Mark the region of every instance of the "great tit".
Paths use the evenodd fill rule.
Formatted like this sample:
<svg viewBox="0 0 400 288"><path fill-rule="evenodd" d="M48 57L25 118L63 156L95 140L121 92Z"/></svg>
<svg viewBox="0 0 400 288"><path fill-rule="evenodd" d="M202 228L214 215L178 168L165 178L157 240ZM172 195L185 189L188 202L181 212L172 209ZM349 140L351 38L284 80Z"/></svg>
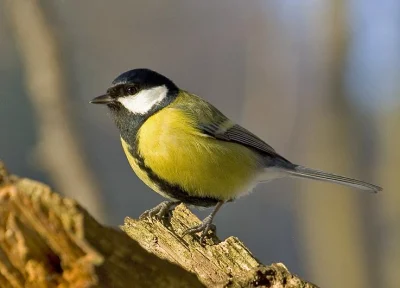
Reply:
<svg viewBox="0 0 400 288"><path fill-rule="evenodd" d="M211 227L214 216L224 203L232 201L248 192L257 184L284 177L298 177L337 183L376 193L382 188L372 184L346 177L308 168L294 164L280 155L269 145L252 133L229 119L215 107L194 94L181 89L165 76L148 69L134 69L121 74L113 81L111 86L104 95L94 98L90 103L107 105L119 130L123 149L132 168L141 180L156 192L169 199L142 214L140 218L151 217L164 218L179 202L195 206L209 207L214 206L213 212L198 225L185 231L183 235L201 232L200 242L204 239Z"/></svg>

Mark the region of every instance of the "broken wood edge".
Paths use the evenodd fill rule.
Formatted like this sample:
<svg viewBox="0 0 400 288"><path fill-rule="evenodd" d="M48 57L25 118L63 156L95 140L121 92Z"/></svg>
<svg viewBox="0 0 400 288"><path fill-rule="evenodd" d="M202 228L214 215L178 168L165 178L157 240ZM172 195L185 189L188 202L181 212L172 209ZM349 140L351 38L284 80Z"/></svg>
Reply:
<svg viewBox="0 0 400 288"><path fill-rule="evenodd" d="M290 273L282 263L266 266L260 263L239 239L232 236L221 242L212 232L205 245L200 245L197 236L188 235L182 238L181 234L188 227L198 224L200 220L183 205L178 206L173 212L170 220L161 222L157 220L137 220L127 217L121 231L101 225L73 200L62 197L54 192L46 185L36 181L9 175L0 161L0 287L133 287L155 287L234 287L318 287L313 284L305 281Z"/></svg>
<svg viewBox="0 0 400 288"><path fill-rule="evenodd" d="M186 270L195 273L207 287L308 287L318 287L313 284L305 281L290 273L283 263L278 263L266 266L256 259L245 245L237 237L230 237L222 241L214 234L210 232L205 245L200 243L198 235L181 237L183 231L200 223L200 220L182 204L173 209L171 218L164 221L152 220L138 220L127 217L122 228L131 238L135 240L146 250L162 258L182 266Z"/></svg>

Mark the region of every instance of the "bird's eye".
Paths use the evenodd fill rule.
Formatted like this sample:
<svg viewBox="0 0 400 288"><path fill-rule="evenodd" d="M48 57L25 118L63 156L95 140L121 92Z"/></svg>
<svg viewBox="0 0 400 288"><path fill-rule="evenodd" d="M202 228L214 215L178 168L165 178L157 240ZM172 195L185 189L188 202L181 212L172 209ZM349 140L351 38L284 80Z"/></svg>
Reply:
<svg viewBox="0 0 400 288"><path fill-rule="evenodd" d="M133 86L130 86L126 88L126 92L128 95L132 95L136 93L137 92L137 88Z"/></svg>

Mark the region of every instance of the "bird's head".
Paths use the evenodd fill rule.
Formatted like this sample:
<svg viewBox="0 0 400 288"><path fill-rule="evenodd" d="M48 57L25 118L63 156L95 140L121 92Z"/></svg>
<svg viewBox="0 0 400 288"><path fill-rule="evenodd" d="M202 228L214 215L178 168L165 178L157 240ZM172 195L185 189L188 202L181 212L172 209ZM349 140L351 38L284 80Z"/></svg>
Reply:
<svg viewBox="0 0 400 288"><path fill-rule="evenodd" d="M150 113L158 108L161 108L169 104L178 93L179 89L173 82L166 77L156 72L149 69L135 69L123 73L116 78L112 83L111 87L107 90L106 94L97 97L90 101L90 103L97 104L106 104L112 111L117 112L121 110L127 111L133 114L145 115Z"/></svg>

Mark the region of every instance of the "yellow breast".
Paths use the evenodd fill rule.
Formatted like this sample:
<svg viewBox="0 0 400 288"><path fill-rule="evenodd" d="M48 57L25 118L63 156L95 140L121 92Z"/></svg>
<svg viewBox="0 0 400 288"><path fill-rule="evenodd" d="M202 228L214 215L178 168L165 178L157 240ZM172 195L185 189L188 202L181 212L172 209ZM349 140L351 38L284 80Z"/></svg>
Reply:
<svg viewBox="0 0 400 288"><path fill-rule="evenodd" d="M151 169L156 175L171 184L180 186L191 196L216 198L222 200L229 200L234 198L245 190L258 174L259 168L256 154L248 148L238 144L216 140L201 133L196 129L192 119L181 110L171 107L167 107L149 118L138 131L138 150L144 161L145 165ZM132 167L141 179L155 191L163 194L147 177L145 172L141 171L133 161Z"/></svg>
<svg viewBox="0 0 400 288"><path fill-rule="evenodd" d="M154 190L158 189L156 185L150 181L150 180L146 172L139 167L139 165L138 160L133 157L129 150L131 149L131 148L128 143L125 142L121 136L121 138L122 146L131 167L140 179L147 185Z"/></svg>

